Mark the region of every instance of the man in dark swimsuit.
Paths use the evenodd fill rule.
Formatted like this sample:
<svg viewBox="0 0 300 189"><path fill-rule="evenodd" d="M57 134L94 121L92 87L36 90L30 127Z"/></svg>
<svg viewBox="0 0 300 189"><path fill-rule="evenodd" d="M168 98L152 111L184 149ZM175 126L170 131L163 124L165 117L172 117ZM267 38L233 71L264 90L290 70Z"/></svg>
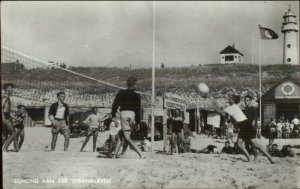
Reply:
<svg viewBox="0 0 300 189"><path fill-rule="evenodd" d="M25 134L24 129L24 122L23 124L25 117L26 107L22 105L18 105L18 112L11 116L13 120L13 125L16 130L17 134L16 138L17 138L19 150L20 150L23 143Z"/></svg>
<svg viewBox="0 0 300 189"><path fill-rule="evenodd" d="M184 117L180 116L180 110L178 109L176 109L174 113L174 117L172 118L171 125L172 137L171 142L172 140L171 154L173 154L173 147L175 150L175 154L176 152L176 147L178 153L181 153L182 149L183 124L183 118Z"/></svg>

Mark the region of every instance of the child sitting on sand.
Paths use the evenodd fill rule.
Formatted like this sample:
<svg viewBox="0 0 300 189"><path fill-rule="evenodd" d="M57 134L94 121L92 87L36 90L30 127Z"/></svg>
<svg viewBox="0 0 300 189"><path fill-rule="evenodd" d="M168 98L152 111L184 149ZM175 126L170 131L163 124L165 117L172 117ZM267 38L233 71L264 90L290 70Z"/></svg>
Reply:
<svg viewBox="0 0 300 189"><path fill-rule="evenodd" d="M234 133L233 129L234 129L233 125L230 119L227 119L226 124L226 132L227 140L229 140L233 143L234 143L233 140Z"/></svg>
<svg viewBox="0 0 300 189"><path fill-rule="evenodd" d="M183 153L190 152L191 142L191 138L189 136L189 132L185 132L184 135L184 137L182 142L183 142L182 146L183 144Z"/></svg>
<svg viewBox="0 0 300 189"><path fill-rule="evenodd" d="M119 120L118 120L115 122L112 121L110 124L110 139L109 152L108 156L111 157L112 157L112 152L114 149L115 145L118 140L120 140L119 137L119 133L121 129L121 124Z"/></svg>
<svg viewBox="0 0 300 189"><path fill-rule="evenodd" d="M141 150L145 152L148 152L150 150L151 146L151 145L150 141L146 139L146 138L145 136L141 142Z"/></svg>

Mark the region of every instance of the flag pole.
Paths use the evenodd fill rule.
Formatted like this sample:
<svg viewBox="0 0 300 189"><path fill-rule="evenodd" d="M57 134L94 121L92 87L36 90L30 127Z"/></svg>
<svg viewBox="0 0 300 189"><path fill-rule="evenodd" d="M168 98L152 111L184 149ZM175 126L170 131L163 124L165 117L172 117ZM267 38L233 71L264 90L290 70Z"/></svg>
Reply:
<svg viewBox="0 0 300 189"><path fill-rule="evenodd" d="M253 31L252 29L251 40L251 65L253 65Z"/></svg>
<svg viewBox="0 0 300 189"><path fill-rule="evenodd" d="M261 71L261 37L259 37L259 100L260 98L259 103L259 118L261 123L262 119L261 117L262 115L262 107L261 100L262 94L261 96L262 91L261 88L262 90ZM260 25L258 25L259 27L260 28ZM260 30L259 28L259 33L260 31Z"/></svg>
<svg viewBox="0 0 300 189"><path fill-rule="evenodd" d="M152 87L151 104L151 151L153 151L154 135L154 122L155 122L154 118L154 114L155 96L155 34L156 16L156 3L157 2L153 1L153 45L152 43L153 47L152 62Z"/></svg>

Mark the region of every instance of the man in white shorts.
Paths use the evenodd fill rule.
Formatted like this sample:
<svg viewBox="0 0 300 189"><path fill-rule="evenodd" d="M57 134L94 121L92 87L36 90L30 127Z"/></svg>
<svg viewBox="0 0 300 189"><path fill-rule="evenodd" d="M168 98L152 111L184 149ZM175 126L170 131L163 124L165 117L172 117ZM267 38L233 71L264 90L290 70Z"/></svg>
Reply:
<svg viewBox="0 0 300 189"><path fill-rule="evenodd" d="M119 91L114 100L112 107L112 113L111 111L113 121L116 122L116 113L119 108L120 110L121 128L121 132L123 133L125 140L139 156L141 158L143 157L142 156L138 148L135 144L130 137L131 131L132 133L132 128L135 124L139 124L140 122L141 100L141 98L139 94L134 91L134 87L136 83L137 79L134 77L129 77L127 80L127 89L123 90L123 89ZM115 153L112 158L116 158L116 157L121 146L121 142L120 139L117 143Z"/></svg>
<svg viewBox="0 0 300 189"><path fill-rule="evenodd" d="M105 116L104 115L99 113L97 107L93 107L92 110L92 114L89 115L83 122L89 126L87 134L85 141L84 141L81 149L80 151L81 153L89 140L90 137L93 136L93 151L94 153L96 149L96 145L98 133L99 129L105 118Z"/></svg>

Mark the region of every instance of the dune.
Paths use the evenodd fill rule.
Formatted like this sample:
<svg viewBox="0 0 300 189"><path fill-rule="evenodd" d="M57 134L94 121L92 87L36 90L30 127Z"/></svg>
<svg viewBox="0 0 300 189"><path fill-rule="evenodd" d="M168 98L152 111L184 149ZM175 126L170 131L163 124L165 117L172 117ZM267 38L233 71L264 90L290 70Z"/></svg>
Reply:
<svg viewBox="0 0 300 189"><path fill-rule="evenodd" d="M38 127L33 128L25 128L25 140L21 151L17 153L13 152L3 152L3 187L11 189L26 188L30 189L39 188L153 188L236 188L259 189L276 188L280 189L300 187L300 167L299 154L291 158L274 158L276 164L270 164L266 157L259 156L257 162L243 162L247 159L242 155L212 154L199 154L191 153L168 155L161 153L163 141L156 141L153 145L154 152L142 152L146 159L139 159L136 153L129 149L123 159L111 159L103 157L97 152L92 152L92 141L91 139L85 148L85 152L79 153L84 138L72 138L70 144L68 153L63 151L63 143L64 139L62 135L59 136L55 152L50 152L51 133L50 128ZM224 140L208 138L203 135L197 135L192 141L192 148L197 149L201 149L210 144L216 145L220 151L224 144ZM274 141L281 147L286 144L296 145L300 145L300 139L279 139ZM103 145L109 134L108 132L99 133L98 142L98 146ZM259 143L264 146L268 143L268 139L258 139ZM300 148L292 148L296 153L300 153Z"/></svg>

